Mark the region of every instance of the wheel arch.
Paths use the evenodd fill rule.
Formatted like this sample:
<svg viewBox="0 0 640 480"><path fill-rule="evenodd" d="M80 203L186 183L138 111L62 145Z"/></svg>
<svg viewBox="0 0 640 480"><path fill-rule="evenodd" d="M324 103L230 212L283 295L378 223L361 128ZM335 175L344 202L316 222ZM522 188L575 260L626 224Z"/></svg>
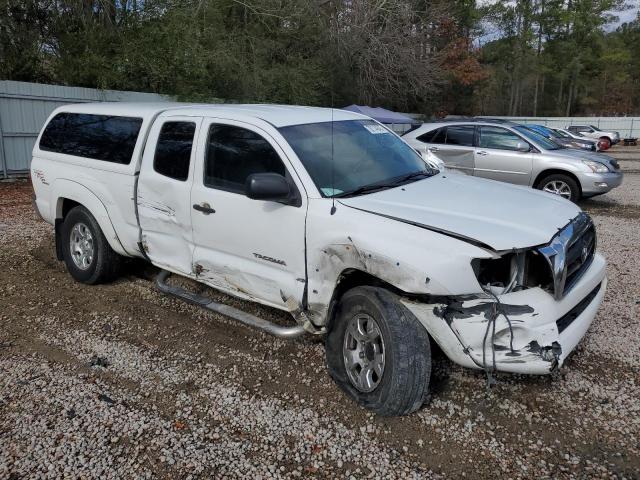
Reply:
<svg viewBox="0 0 640 480"><path fill-rule="evenodd" d="M327 313L326 327L329 332L335 326L336 308L343 295L348 291L356 287L363 286L373 286L383 288L401 296L406 296L408 294L390 283L362 270L355 268L347 268L341 272L339 276L332 294Z"/></svg>
<svg viewBox="0 0 640 480"><path fill-rule="evenodd" d="M124 255L129 255L123 247L117 234L105 206L99 198L85 186L73 181L65 179L57 179L52 186L52 201L50 204L52 209L51 218L55 218L56 236L56 244L59 244L59 233L60 227L64 219L71 209L77 206L82 206L88 210L95 218L110 246L115 252Z"/></svg>
<svg viewBox="0 0 640 480"><path fill-rule="evenodd" d="M580 191L580 195L582 195L582 186L580 181L576 175L572 172L566 170L555 168L551 168L542 171L537 175L533 184L533 188L537 188L540 183L545 177L556 174L565 175L573 179L577 184Z"/></svg>

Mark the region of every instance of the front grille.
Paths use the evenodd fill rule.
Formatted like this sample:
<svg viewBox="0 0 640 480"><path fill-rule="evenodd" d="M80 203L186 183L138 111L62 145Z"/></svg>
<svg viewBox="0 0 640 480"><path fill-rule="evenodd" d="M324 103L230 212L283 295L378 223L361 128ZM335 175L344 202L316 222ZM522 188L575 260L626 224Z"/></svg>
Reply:
<svg viewBox="0 0 640 480"><path fill-rule="evenodd" d="M577 318L578 318L593 300L601 288L601 284L598 284L591 292L568 312L556 321L557 327L560 334Z"/></svg>
<svg viewBox="0 0 640 480"><path fill-rule="evenodd" d="M566 278L563 293L564 295L572 288L592 262L595 251L595 229L592 223L584 233L580 236L568 247L566 255Z"/></svg>
<svg viewBox="0 0 640 480"><path fill-rule="evenodd" d="M550 243L537 249L545 258L553 280L553 289L554 297L559 300L576 284L582 275L589 267L595 254L596 246L596 239L595 228L590 218L586 213L582 212L566 226L552 239Z"/></svg>

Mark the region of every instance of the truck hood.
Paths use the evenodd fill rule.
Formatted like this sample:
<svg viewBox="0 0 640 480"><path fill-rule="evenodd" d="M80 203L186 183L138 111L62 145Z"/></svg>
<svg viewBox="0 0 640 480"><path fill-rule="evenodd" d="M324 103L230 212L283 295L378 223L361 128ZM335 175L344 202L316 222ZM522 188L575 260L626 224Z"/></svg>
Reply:
<svg viewBox="0 0 640 480"><path fill-rule="evenodd" d="M548 243L557 232L579 214L580 210L576 205L560 197L528 188L459 174L441 173L435 176L398 187L356 197L339 199L343 205L373 214L436 231L497 251L525 248Z"/></svg>

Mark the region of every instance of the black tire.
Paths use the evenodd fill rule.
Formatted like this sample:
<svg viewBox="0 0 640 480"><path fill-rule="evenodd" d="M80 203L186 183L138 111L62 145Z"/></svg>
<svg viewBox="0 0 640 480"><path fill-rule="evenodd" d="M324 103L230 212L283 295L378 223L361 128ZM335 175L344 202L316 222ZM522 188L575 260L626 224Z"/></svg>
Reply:
<svg viewBox="0 0 640 480"><path fill-rule="evenodd" d="M387 416L408 414L420 408L426 400L431 372L431 357L429 336L425 328L411 312L400 303L398 296L382 288L365 286L354 288L346 292L339 302L332 327L326 338L326 359L329 373L340 388L362 405L378 414ZM384 368L376 386L372 391L362 391L350 380L345 363L343 348L348 327L352 319L363 314L375 319L384 343Z"/></svg>
<svg viewBox="0 0 640 480"><path fill-rule="evenodd" d="M581 191L580 187L574 178L568 175L562 174L552 174L542 178L537 184L536 188L543 191L545 187L551 183L556 182L562 182L567 185L570 191L570 195L569 200L575 203L581 198Z"/></svg>
<svg viewBox="0 0 640 480"><path fill-rule="evenodd" d="M76 281L87 284L96 284L110 281L117 277L121 262L121 257L111 248L93 215L84 206L77 206L69 211L61 227L61 237L63 257L68 271ZM91 261L85 268L80 268L72 258L71 243L72 231L76 225L84 225L90 233L93 253Z"/></svg>

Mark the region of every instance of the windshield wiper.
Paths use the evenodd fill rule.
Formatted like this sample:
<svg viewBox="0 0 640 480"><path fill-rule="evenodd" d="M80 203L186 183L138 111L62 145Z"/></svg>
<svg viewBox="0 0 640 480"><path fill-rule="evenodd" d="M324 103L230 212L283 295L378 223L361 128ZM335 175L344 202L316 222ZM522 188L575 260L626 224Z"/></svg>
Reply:
<svg viewBox="0 0 640 480"><path fill-rule="evenodd" d="M423 171L417 171L401 177L393 182L395 185L403 184L415 178L424 177L430 177L434 175L434 173L430 171L425 170Z"/></svg>
<svg viewBox="0 0 640 480"><path fill-rule="evenodd" d="M359 195L379 190L396 187L404 184L413 179L420 177L429 177L434 175L433 172L425 170L426 171L418 171L396 178L384 183L376 183L360 187L352 191L341 193L333 196L333 198L341 198Z"/></svg>
<svg viewBox="0 0 640 480"><path fill-rule="evenodd" d="M343 192L332 196L332 198L341 198L360 195L366 193L371 193L371 192L383 189L390 188L397 186L395 183L385 183L381 184L380 183L376 184L366 185L353 190L354 191Z"/></svg>

